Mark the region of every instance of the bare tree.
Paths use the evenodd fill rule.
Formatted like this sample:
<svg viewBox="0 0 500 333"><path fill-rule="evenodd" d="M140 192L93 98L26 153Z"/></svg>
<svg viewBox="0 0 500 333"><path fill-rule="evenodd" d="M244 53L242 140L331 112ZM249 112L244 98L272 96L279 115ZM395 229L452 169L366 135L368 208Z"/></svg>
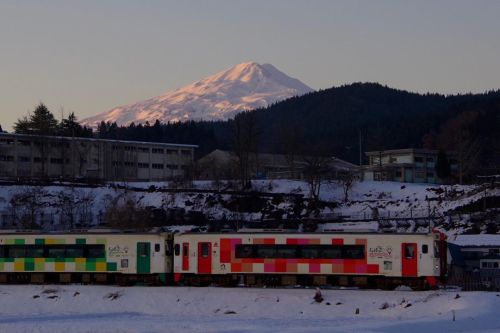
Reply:
<svg viewBox="0 0 500 333"><path fill-rule="evenodd" d="M79 224L87 226L93 223L93 214L94 194L90 191L87 192L81 191L78 192L79 201L77 209L79 217Z"/></svg>
<svg viewBox="0 0 500 333"><path fill-rule="evenodd" d="M469 176L476 167L477 158L481 150L481 144L479 139L475 134L474 129L478 115L477 112L470 111L461 113L444 124L437 139L437 143L439 148L450 150L455 152L458 165L458 173L459 183L462 184L465 177Z"/></svg>
<svg viewBox="0 0 500 333"><path fill-rule="evenodd" d="M26 187L13 195L9 203L9 210L16 225L21 228L35 228L39 226L37 223L37 218L41 213L46 205L47 204L43 200L47 193L42 187L34 186L36 187Z"/></svg>
<svg viewBox="0 0 500 333"><path fill-rule="evenodd" d="M281 129L281 134L280 132L281 140L282 150L285 156L286 162L288 165L292 178L297 178L296 167L300 154L303 150L303 146L300 133L300 127L292 125L284 125Z"/></svg>
<svg viewBox="0 0 500 333"><path fill-rule="evenodd" d="M128 192L124 192L124 193L115 198L105 212L105 218L108 225L115 228L125 229L127 228L140 229L144 229L149 226L149 216L147 211L140 203L134 195Z"/></svg>
<svg viewBox="0 0 500 333"><path fill-rule="evenodd" d="M329 170L328 163L330 159L326 154L324 147L320 146L310 147L310 154L302 158L305 164L304 171L305 177L310 189L310 198L314 200L319 200L319 195L322 183L326 180Z"/></svg>
<svg viewBox="0 0 500 333"><path fill-rule="evenodd" d="M349 199L349 194L352 188L357 181L358 179L356 175L352 172L350 171L346 171L344 172L339 172L337 175L337 182L339 183L343 190L344 198L344 202L347 202Z"/></svg>
<svg viewBox="0 0 500 333"><path fill-rule="evenodd" d="M60 222L63 227L71 229L74 228L78 203L79 199L75 190L74 187L71 187L62 191L57 195L57 199L56 206L58 207L60 219Z"/></svg>
<svg viewBox="0 0 500 333"><path fill-rule="evenodd" d="M237 115L234 120L234 134L233 151L236 157L241 189L246 189L251 178L252 164L256 162L258 130L256 120L253 113L245 112Z"/></svg>

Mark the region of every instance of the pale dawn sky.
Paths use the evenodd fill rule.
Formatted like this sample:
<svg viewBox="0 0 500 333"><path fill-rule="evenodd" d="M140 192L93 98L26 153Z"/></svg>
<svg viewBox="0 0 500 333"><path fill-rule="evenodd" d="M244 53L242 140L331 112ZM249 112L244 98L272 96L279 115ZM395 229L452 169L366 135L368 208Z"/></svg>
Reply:
<svg viewBox="0 0 500 333"><path fill-rule="evenodd" d="M296 1L290 0L214 1L68 1L18 1L0 0L0 125L10 132L12 124L42 101L55 113L74 111L80 119L126 104L158 95L246 61L272 64L287 74L300 80L316 90L358 81L378 82L397 88L421 92L455 93L460 92L480 92L500 88L500 1L429 1Z"/></svg>

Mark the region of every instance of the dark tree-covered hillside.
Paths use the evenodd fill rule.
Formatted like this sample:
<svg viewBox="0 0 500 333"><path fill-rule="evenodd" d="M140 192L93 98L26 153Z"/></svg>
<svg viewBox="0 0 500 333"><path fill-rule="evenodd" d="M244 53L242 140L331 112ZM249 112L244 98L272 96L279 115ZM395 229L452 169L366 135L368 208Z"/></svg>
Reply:
<svg viewBox="0 0 500 333"><path fill-rule="evenodd" d="M491 147L497 141L500 128L498 106L500 102L500 92L496 91L483 94L472 94L447 96L436 94L419 94L390 88L374 83L357 83L332 88L289 99L262 109L252 111L259 134L257 149L261 152L278 152L288 154L292 145L298 152L312 146L316 147L321 146L322 150L355 163L359 163L359 140L361 136L362 151L385 149L410 148L426 147L431 148L454 148L452 147L439 147L436 138L442 134L444 123L466 111L475 110L481 114L477 117L477 134L488 133L488 141ZM178 124L131 125L127 127L118 127L113 124L101 124L99 133L101 137L196 144L200 145L199 156L216 148L225 149L234 149L235 120L221 122L190 122Z"/></svg>

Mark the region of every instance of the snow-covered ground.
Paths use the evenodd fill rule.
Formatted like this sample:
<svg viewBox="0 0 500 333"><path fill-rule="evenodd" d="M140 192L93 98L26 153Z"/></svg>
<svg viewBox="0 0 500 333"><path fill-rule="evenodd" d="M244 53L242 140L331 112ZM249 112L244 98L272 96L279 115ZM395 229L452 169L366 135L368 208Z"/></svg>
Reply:
<svg viewBox="0 0 500 333"><path fill-rule="evenodd" d="M325 301L318 303L313 301L314 289L275 289L160 287L130 287L65 285L61 286L5 285L0 287L0 332L33 333L136 333L191 332L409 332L500 332L500 317L498 313L500 298L497 293L473 292L458 292L428 291L424 292L360 290L321 290Z"/></svg>

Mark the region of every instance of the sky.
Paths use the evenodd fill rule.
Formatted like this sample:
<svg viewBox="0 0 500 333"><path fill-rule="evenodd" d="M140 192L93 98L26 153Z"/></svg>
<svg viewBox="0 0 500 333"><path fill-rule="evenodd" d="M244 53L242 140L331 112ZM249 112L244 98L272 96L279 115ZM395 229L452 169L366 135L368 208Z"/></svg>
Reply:
<svg viewBox="0 0 500 333"><path fill-rule="evenodd" d="M81 119L126 104L152 97L193 82L242 62L253 61L272 64L285 73L300 80L316 90L355 82L378 82L396 88L419 92L459 93L480 92L500 88L500 1L423 0L419 1L293 0L132 1L120 0L50 1L46 0L28 1L0 0L0 126L9 131L16 120L25 115L43 101L57 117L73 112Z"/></svg>

